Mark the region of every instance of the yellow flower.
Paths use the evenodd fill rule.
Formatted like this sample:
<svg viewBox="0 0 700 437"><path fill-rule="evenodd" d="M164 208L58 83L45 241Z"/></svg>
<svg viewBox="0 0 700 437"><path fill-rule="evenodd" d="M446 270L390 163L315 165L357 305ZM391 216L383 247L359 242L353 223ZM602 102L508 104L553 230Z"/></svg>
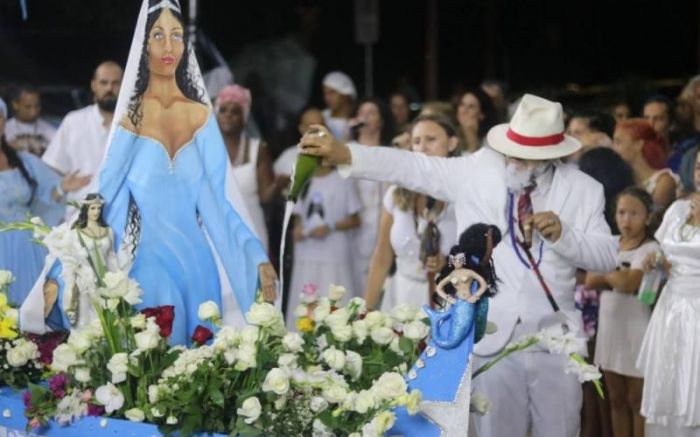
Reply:
<svg viewBox="0 0 700 437"><path fill-rule="evenodd" d="M419 410L420 403L422 399L422 393L418 390L414 390L409 393L411 394L406 395L406 401L405 405L408 413L412 415L416 414Z"/></svg>
<svg viewBox="0 0 700 437"><path fill-rule="evenodd" d="M309 333L313 332L314 328L314 321L311 319L307 317L302 317L297 320L296 325L298 330L304 333Z"/></svg>
<svg viewBox="0 0 700 437"><path fill-rule="evenodd" d="M17 338L18 334L16 331L16 326L17 324L15 320L8 318L3 318L0 322L0 339L4 339L11 340Z"/></svg>

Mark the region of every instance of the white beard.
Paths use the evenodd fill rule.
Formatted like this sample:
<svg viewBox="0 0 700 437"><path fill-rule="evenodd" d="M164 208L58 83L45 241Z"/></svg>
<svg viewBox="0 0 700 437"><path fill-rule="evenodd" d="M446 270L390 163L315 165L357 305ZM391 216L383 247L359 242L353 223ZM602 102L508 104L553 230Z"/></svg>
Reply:
<svg viewBox="0 0 700 437"><path fill-rule="evenodd" d="M550 161L544 161L532 167L527 167L517 163L511 162L507 164L506 169L505 183L509 191L517 195L521 194L525 188L534 184L537 178L543 174L550 168Z"/></svg>

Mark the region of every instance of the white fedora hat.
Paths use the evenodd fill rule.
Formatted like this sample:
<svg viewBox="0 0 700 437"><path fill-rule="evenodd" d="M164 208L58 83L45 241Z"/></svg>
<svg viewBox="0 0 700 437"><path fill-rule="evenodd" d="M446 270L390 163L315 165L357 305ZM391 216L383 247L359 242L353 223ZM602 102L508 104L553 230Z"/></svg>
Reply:
<svg viewBox="0 0 700 437"><path fill-rule="evenodd" d="M564 134L563 110L560 103L551 101L526 93L522 98L510 122L505 124L499 124L490 129L487 135L488 144L494 149L510 157L529 160L544 160L560 158L573 154L581 148L580 142L574 138Z"/></svg>

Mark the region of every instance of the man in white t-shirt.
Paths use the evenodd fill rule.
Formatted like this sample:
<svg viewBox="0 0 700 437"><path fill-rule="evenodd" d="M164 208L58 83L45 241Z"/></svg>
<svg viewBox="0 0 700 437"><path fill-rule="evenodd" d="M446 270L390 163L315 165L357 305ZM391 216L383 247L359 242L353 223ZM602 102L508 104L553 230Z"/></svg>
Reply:
<svg viewBox="0 0 700 437"><path fill-rule="evenodd" d="M38 156L43 154L54 135L56 131L55 127L46 121L40 118L41 108L41 97L38 89L28 85L22 85L15 90L12 100L12 108L14 112L14 117L8 120L5 130L5 135L8 142L11 146L17 150L30 152Z"/></svg>
<svg viewBox="0 0 700 437"><path fill-rule="evenodd" d="M325 124L335 137L344 141L351 140L351 125L350 121L353 116L354 107L354 103L357 96L355 86L351 78L345 73L338 71L334 71L327 74L323 80L323 87L324 101L328 108L323 111Z"/></svg>
<svg viewBox="0 0 700 437"><path fill-rule="evenodd" d="M99 169L103 158L122 80L123 70L118 64L112 61L105 61L96 68L91 84L95 103L84 108L70 112L65 117L42 158L47 164L62 174L77 174L94 176ZM81 199L88 193L89 186L83 189L66 195L66 201L76 201ZM65 219L69 219L76 211L72 208L67 208Z"/></svg>

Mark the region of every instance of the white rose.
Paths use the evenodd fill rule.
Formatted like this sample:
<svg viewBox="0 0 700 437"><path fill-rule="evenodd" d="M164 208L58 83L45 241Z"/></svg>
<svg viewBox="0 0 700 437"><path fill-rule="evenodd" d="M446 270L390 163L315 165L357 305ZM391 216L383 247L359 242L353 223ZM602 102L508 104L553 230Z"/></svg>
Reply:
<svg viewBox="0 0 700 437"><path fill-rule="evenodd" d="M259 417L261 413L261 406L260 402L257 397L253 397L247 398L237 410L237 415L246 417L245 423L250 424L254 423Z"/></svg>
<svg viewBox="0 0 700 437"><path fill-rule="evenodd" d="M308 314L308 310L307 306L303 304L300 304L296 306L294 310L294 314L296 318L306 317Z"/></svg>
<svg viewBox="0 0 700 437"><path fill-rule="evenodd" d="M259 336L259 327L251 325L247 325L242 329L240 336L243 343L251 344L252 345L257 343Z"/></svg>
<svg viewBox="0 0 700 437"><path fill-rule="evenodd" d="M391 316L395 319L400 322L405 322L410 321L414 319L417 313L418 309L414 307L407 304L400 304L394 308L391 312Z"/></svg>
<svg viewBox="0 0 700 437"><path fill-rule="evenodd" d="M290 387L289 380L289 374L285 370L277 368L273 368L267 374L262 386L262 390L268 392L273 392L279 395L283 395L287 393Z"/></svg>
<svg viewBox="0 0 700 437"><path fill-rule="evenodd" d="M274 408L279 411L283 409L286 405L287 401L287 397L285 396L281 396L281 397L274 401Z"/></svg>
<svg viewBox="0 0 700 437"><path fill-rule="evenodd" d="M380 399L389 401L403 394L405 394L407 385L403 377L399 374L395 372L385 372L375 383L372 388Z"/></svg>
<svg viewBox="0 0 700 437"><path fill-rule="evenodd" d="M367 390L361 390L358 394L354 400L354 404L353 409L360 414L364 414L371 409L375 408L377 403L376 397L371 391Z"/></svg>
<svg viewBox="0 0 700 437"><path fill-rule="evenodd" d="M91 380L91 376L90 369L88 368L83 367L75 369L74 374L75 377L77 381L84 383L89 383Z"/></svg>
<svg viewBox="0 0 700 437"><path fill-rule="evenodd" d="M0 270L0 289L10 285L15 279L11 271L5 270Z"/></svg>
<svg viewBox="0 0 700 437"><path fill-rule="evenodd" d="M243 371L247 369L256 367L257 363L256 357L257 353L257 350L255 346L245 343L236 350L235 357L236 361L234 369L239 371Z"/></svg>
<svg viewBox="0 0 700 437"><path fill-rule="evenodd" d="M365 340L369 333L367 322L364 320L358 320L352 323L353 333L359 344L363 344Z"/></svg>
<svg viewBox="0 0 700 437"><path fill-rule="evenodd" d="M330 403L338 404L344 401L348 395L347 389L341 385L335 384L326 385L323 389L322 396Z"/></svg>
<svg viewBox="0 0 700 437"><path fill-rule="evenodd" d="M98 402L99 402L104 406L107 413L111 413L120 409L121 409L124 403L124 396L118 388L111 383L106 384L97 388L95 392L95 396Z"/></svg>
<svg viewBox="0 0 700 437"><path fill-rule="evenodd" d="M137 408L131 408L133 409L126 410L124 413L125 417L130 421L135 422L143 422L145 418L145 414L144 413L141 409Z"/></svg>
<svg viewBox="0 0 700 437"><path fill-rule="evenodd" d="M277 309L272 305L266 302L262 303L254 303L246 314L246 319L250 324L265 327L273 327L280 321L281 315Z"/></svg>
<svg viewBox="0 0 700 437"><path fill-rule="evenodd" d="M133 306L141 302L140 297L142 293L137 282L129 278L126 272L122 271L106 272L103 279L105 286L99 289L100 295L108 299L123 299Z"/></svg>
<svg viewBox="0 0 700 437"><path fill-rule="evenodd" d="M117 384L126 380L127 376L128 367L129 361L127 353L115 353L110 359L107 365L108 370L112 373L112 383Z"/></svg>
<svg viewBox="0 0 700 437"><path fill-rule="evenodd" d="M362 314L366 313L367 308L366 307L366 302L363 298L355 297L348 302L347 308L354 314Z"/></svg>
<svg viewBox="0 0 700 437"><path fill-rule="evenodd" d="M378 311L371 311L365 316L364 320L367 325L368 329L372 329L376 327L384 326L386 318L384 314Z"/></svg>
<svg viewBox="0 0 700 437"><path fill-rule="evenodd" d="M170 415L172 416L168 416L166 420L166 424L171 425L175 425L178 423L178 419L174 416Z"/></svg>
<svg viewBox="0 0 700 437"><path fill-rule="evenodd" d="M331 347L323 352L322 356L325 362L333 369L338 371L342 370L345 366L345 355L343 352Z"/></svg>
<svg viewBox="0 0 700 437"><path fill-rule="evenodd" d="M136 333L134 336L138 350L145 351L153 349L157 347L159 343L160 338L160 334L151 330L146 330L141 332Z"/></svg>
<svg viewBox="0 0 700 437"><path fill-rule="evenodd" d="M345 368L353 380L358 380L362 373L362 369L363 361L362 356L354 351L348 350L346 353L346 364Z"/></svg>
<svg viewBox="0 0 700 437"><path fill-rule="evenodd" d="M387 411L383 411L376 416L372 421L374 424L374 428L378 435L382 435L394 425L396 417L393 412Z"/></svg>
<svg viewBox="0 0 700 437"><path fill-rule="evenodd" d="M334 437L335 435L331 429L324 425L320 419L315 419L312 425L312 433L313 437Z"/></svg>
<svg viewBox="0 0 700 437"><path fill-rule="evenodd" d="M130 322L131 326L135 329L142 330L146 328L146 318L144 314L140 313L130 318Z"/></svg>
<svg viewBox="0 0 700 437"><path fill-rule="evenodd" d="M340 285L330 284L329 289L328 295L330 299L334 301L338 301L343 298L343 297L346 293L346 288Z"/></svg>
<svg viewBox="0 0 700 437"><path fill-rule="evenodd" d="M339 308L325 317L324 323L331 328L339 327L348 325L350 314L347 308Z"/></svg>
<svg viewBox="0 0 700 437"><path fill-rule="evenodd" d="M414 341L419 341L425 338L428 334L429 330L429 326L419 320L415 320L411 322L404 325L404 335L408 338Z"/></svg>
<svg viewBox="0 0 700 437"><path fill-rule="evenodd" d="M232 349L228 349L230 350L226 350L223 354L225 360L228 365L232 365L235 362L236 358L236 351Z"/></svg>
<svg viewBox="0 0 700 437"><path fill-rule="evenodd" d="M62 344L54 349L53 356L53 360L51 366L52 370L59 372L67 372L69 367L79 363L77 355L75 351L72 347L67 344Z"/></svg>
<svg viewBox="0 0 700 437"><path fill-rule="evenodd" d="M489 413L491 404L489 400L484 396L480 393L473 393L470 399L470 412L476 413L476 414L481 416L485 415Z"/></svg>
<svg viewBox="0 0 700 437"><path fill-rule="evenodd" d="M77 354L81 355L91 347L93 342L92 338L89 333L85 330L72 330L67 341L67 342L73 349Z"/></svg>
<svg viewBox="0 0 700 437"><path fill-rule="evenodd" d="M380 345L385 345L390 344L396 335L392 329L382 326L372 329L371 333L371 337L374 342Z"/></svg>
<svg viewBox="0 0 700 437"><path fill-rule="evenodd" d="M15 367L20 367L25 365L33 358L37 351L37 347L34 343L30 342L25 342L35 346L33 348L29 348L24 345L26 344L20 344L8 350L6 356L7 361L10 366Z"/></svg>
<svg viewBox="0 0 700 437"><path fill-rule="evenodd" d="M314 412L318 413L324 411L328 406L328 402L322 397L314 396L310 401L310 409Z"/></svg>
<svg viewBox="0 0 700 437"><path fill-rule="evenodd" d="M318 323L322 323L325 319L330 313L330 302L326 299L320 299L318 305L314 308L313 313L313 319Z"/></svg>
<svg viewBox="0 0 700 437"><path fill-rule="evenodd" d="M389 349L393 351L399 355L399 356L403 356L405 355L403 350L401 350L400 343L400 338L397 334L392 340L389 346Z"/></svg>
<svg viewBox="0 0 700 437"><path fill-rule="evenodd" d="M203 321L220 319L220 311L218 305L213 301L209 300L201 304L198 309L198 315L199 319Z"/></svg>
<svg viewBox="0 0 700 437"><path fill-rule="evenodd" d="M348 324L344 324L346 325L336 326L331 328L331 332L335 339L341 342L347 342L351 340L353 336L353 330L352 325Z"/></svg>
<svg viewBox="0 0 700 437"><path fill-rule="evenodd" d="M290 352L299 352L302 350L304 343L303 337L296 332L292 332L294 333L289 333L284 336L282 340L282 343L286 350Z"/></svg>
<svg viewBox="0 0 700 437"><path fill-rule="evenodd" d="M152 407L154 408L151 408L151 414L156 418L160 418L164 416L164 414L161 410L156 407Z"/></svg>
<svg viewBox="0 0 700 437"><path fill-rule="evenodd" d="M292 369L297 367L297 356L292 353L284 353L279 355L278 362L278 367Z"/></svg>
<svg viewBox="0 0 700 437"><path fill-rule="evenodd" d="M159 389L157 385L150 385L148 388L148 398L150 403L156 403L159 399Z"/></svg>

